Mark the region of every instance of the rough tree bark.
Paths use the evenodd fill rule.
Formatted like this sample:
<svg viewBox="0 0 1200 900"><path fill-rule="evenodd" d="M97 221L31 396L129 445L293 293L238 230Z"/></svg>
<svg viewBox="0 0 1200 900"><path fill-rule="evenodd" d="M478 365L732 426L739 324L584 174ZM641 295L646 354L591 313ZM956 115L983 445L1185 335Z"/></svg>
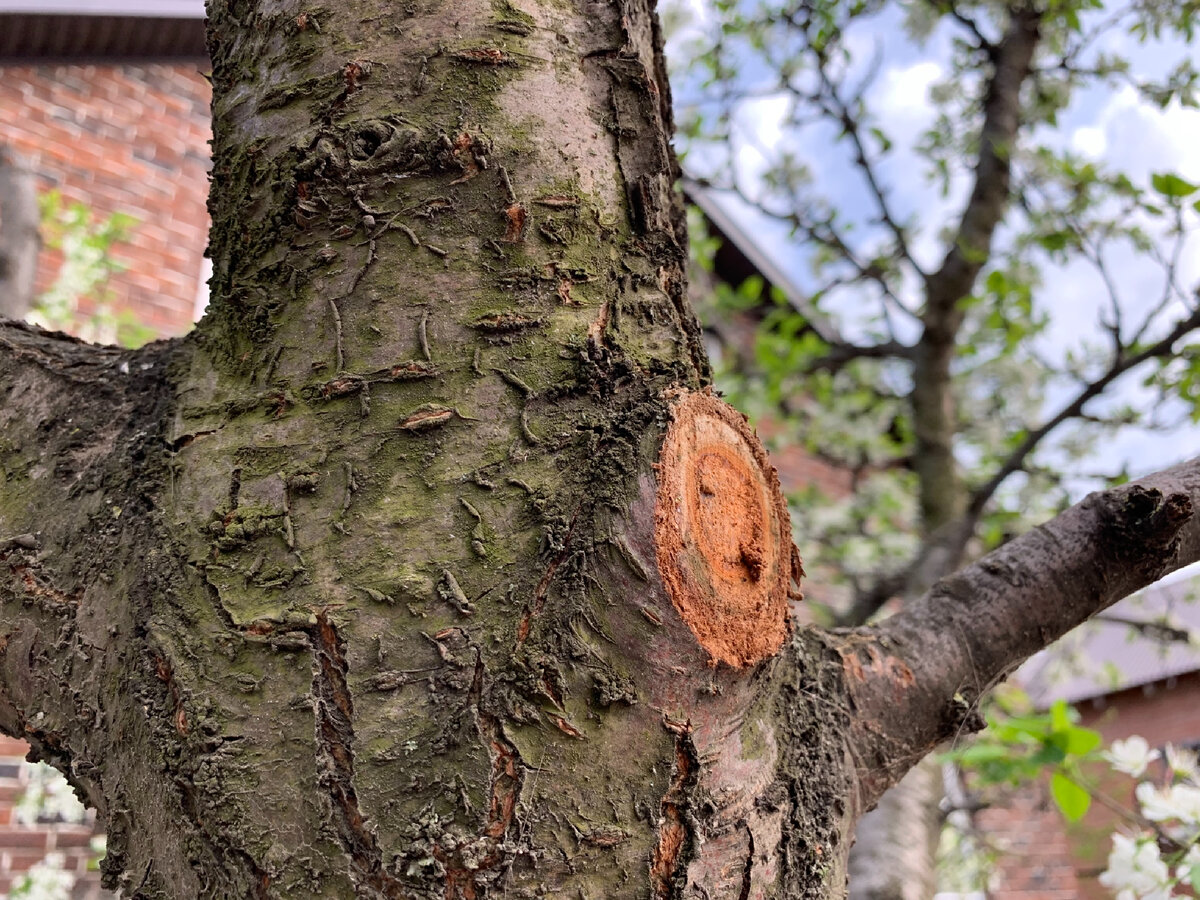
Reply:
<svg viewBox="0 0 1200 900"><path fill-rule="evenodd" d="M839 898L855 820L933 745L975 725L974 701L1026 656L1111 602L1199 555L1200 461L1093 498L947 580L879 628L793 631L787 614L800 572L774 471L744 419L706 391L707 366L684 294L681 218L672 191L669 100L650 0L349 1L317 9L293 0L227 0L210 5L214 92L213 305L193 336L131 352L92 347L16 324L0 324L0 727L29 739L102 813L110 836L105 879L131 897L620 898Z"/></svg>

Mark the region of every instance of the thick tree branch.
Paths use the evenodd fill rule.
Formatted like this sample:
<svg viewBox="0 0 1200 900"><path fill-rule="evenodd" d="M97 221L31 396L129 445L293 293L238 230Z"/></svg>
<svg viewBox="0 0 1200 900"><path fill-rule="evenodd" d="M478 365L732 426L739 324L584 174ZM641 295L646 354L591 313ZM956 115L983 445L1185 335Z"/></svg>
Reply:
<svg viewBox="0 0 1200 900"><path fill-rule="evenodd" d="M98 775L114 758L112 747L96 736L101 725L131 690L130 671L142 664L139 657L103 651L134 630L127 563L156 551L139 526L151 501L137 475L147 458L163 455L156 424L161 418L168 385L164 375L178 343L160 343L135 351L89 345L65 335L14 322L0 321L0 516L0 730L29 739L36 755L66 769L74 782L103 813L108 808Z"/></svg>
<svg viewBox="0 0 1200 900"><path fill-rule="evenodd" d="M35 372L49 373L71 384L110 383L123 358L127 360L130 354L116 347L92 345L60 332L48 332L36 326L0 318L0 372L4 379L0 383L9 393L20 388L22 378L32 377Z"/></svg>
<svg viewBox="0 0 1200 900"><path fill-rule="evenodd" d="M97 503L113 506L117 494L109 477L113 471L129 471L132 447L143 442L144 411L156 408L155 396L163 392L150 386L149 380L161 377L176 343L159 343L137 351L91 345L68 336L23 323L0 320L0 518L0 632L10 635L27 623L40 621L48 608L54 616L78 600L79 574L65 561L121 516L110 514L108 522L91 518ZM10 685L0 685L0 692L9 693Z"/></svg>
<svg viewBox="0 0 1200 900"><path fill-rule="evenodd" d="M1200 502L1200 462L1198 458L1111 491L1095 493L1056 518L937 583L929 593L877 627L836 634L850 692L862 723L856 744L861 766L878 774L865 790L876 796L939 742L982 726L973 710L980 696L1035 652L1123 597L1200 558L1200 518L1193 513Z"/></svg>
<svg viewBox="0 0 1200 900"><path fill-rule="evenodd" d="M1040 14L1031 6L1022 4L1014 9L1006 32L994 55L994 71L983 102L984 119L979 136L979 157L976 163L971 194L957 226L951 245L940 267L928 280L929 319L934 326L963 297L969 293L979 272L986 261L994 232L1006 210L1010 195L1012 157L1021 121L1021 91L1030 73L1033 57L1039 40Z"/></svg>

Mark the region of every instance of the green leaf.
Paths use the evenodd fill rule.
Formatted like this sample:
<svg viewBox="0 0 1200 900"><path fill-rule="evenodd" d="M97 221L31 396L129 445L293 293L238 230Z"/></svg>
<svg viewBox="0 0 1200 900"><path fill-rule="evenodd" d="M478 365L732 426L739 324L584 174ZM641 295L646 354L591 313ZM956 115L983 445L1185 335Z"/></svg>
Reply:
<svg viewBox="0 0 1200 900"><path fill-rule="evenodd" d="M1187 877L1187 881L1193 890L1200 892L1200 864L1197 864L1190 867L1190 871Z"/></svg>
<svg viewBox="0 0 1200 900"><path fill-rule="evenodd" d="M1066 818L1072 822L1080 820L1090 807L1091 797L1088 791L1060 773L1055 773L1051 780L1051 790L1054 801Z"/></svg>
<svg viewBox="0 0 1200 900"><path fill-rule="evenodd" d="M1066 750L1056 742L1048 742L1029 757L1029 762L1037 766L1055 766L1064 761L1066 757Z"/></svg>
<svg viewBox="0 0 1200 900"><path fill-rule="evenodd" d="M1200 188L1200 186L1195 185L1173 174L1167 173L1160 173L1151 175L1151 182L1154 189L1167 198L1180 198L1189 196Z"/></svg>
<svg viewBox="0 0 1200 900"><path fill-rule="evenodd" d="M1085 755L1098 747L1102 742L1102 737L1099 732L1078 726L1073 726L1066 731L1067 739L1065 749L1068 754L1079 756Z"/></svg>
<svg viewBox="0 0 1200 900"><path fill-rule="evenodd" d="M1070 231L1061 231L1061 230L1042 235L1036 238L1037 243L1046 250L1052 253L1058 252L1064 250L1071 243L1073 236Z"/></svg>
<svg viewBox="0 0 1200 900"><path fill-rule="evenodd" d="M1050 710L1052 729L1057 732L1065 730L1070 727L1070 722L1067 705L1064 700L1059 699L1054 702Z"/></svg>

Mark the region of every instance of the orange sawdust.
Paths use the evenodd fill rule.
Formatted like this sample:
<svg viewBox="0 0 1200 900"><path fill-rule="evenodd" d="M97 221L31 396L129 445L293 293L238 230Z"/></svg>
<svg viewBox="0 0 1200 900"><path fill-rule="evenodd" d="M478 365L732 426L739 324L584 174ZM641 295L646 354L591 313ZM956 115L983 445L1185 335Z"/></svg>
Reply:
<svg viewBox="0 0 1200 900"><path fill-rule="evenodd" d="M799 565L791 538L789 518L776 473L759 441L742 414L709 393L687 393L672 407L672 419L660 451L655 521L658 568L677 611L713 659L736 667L750 666L777 653L789 631L788 597L793 577L798 575Z"/></svg>

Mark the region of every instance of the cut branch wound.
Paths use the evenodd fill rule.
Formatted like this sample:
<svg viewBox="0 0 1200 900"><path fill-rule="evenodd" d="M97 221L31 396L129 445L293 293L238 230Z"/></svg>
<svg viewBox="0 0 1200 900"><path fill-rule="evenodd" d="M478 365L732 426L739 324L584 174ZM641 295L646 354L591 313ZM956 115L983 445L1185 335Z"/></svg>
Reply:
<svg viewBox="0 0 1200 900"><path fill-rule="evenodd" d="M659 456L655 532L659 570L676 609L712 659L737 667L749 666L776 654L790 630L788 603L793 580L798 582L803 570L791 539L790 522L776 473L758 439L742 414L708 393L684 393L672 409L672 419Z"/></svg>

